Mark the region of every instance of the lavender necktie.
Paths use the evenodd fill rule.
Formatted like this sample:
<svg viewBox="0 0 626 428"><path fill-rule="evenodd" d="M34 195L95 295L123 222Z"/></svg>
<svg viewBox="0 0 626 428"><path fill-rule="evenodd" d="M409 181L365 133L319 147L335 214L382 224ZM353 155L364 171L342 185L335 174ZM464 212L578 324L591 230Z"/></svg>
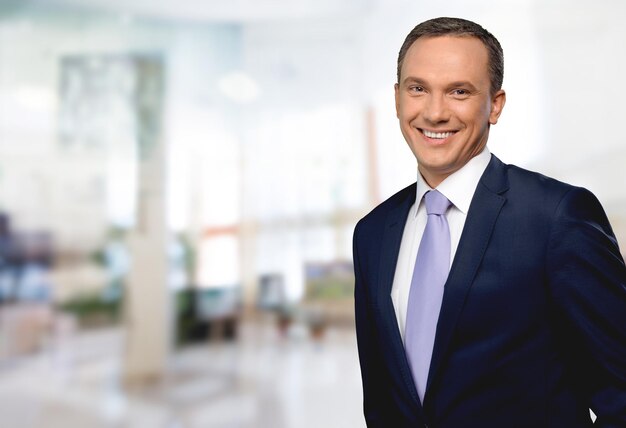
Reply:
<svg viewBox="0 0 626 428"><path fill-rule="evenodd" d="M409 363L420 400L423 402L432 354L437 324L443 296L444 286L448 276L450 261L450 234L449 227L445 214L451 202L436 190L426 192L424 197L428 217L417 255L410 288L405 329L405 348Z"/></svg>

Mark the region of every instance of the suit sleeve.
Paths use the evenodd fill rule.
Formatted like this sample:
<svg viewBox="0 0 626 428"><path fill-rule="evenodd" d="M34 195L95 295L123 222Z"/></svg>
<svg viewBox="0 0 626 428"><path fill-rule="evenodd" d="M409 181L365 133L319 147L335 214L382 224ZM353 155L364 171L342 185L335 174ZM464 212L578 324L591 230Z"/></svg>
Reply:
<svg viewBox="0 0 626 428"><path fill-rule="evenodd" d="M358 349L363 387L363 408L365 418L368 428L382 428L389 427L390 415L385 415L386 404L388 399L383 393L388 390L384 385L386 381L383 372L382 354L378 344L377 335L372 317L371 308L368 301L366 289L368 285L361 268L359 254L358 223L353 236L353 256L355 279L355 318Z"/></svg>
<svg viewBox="0 0 626 428"><path fill-rule="evenodd" d="M557 208L549 239L547 269L550 291L553 297L568 345L567 350L581 388L589 400L589 406L597 416L595 425L603 428L626 427L626 268L616 240L601 205L592 193L584 189L574 188L565 195Z"/></svg>

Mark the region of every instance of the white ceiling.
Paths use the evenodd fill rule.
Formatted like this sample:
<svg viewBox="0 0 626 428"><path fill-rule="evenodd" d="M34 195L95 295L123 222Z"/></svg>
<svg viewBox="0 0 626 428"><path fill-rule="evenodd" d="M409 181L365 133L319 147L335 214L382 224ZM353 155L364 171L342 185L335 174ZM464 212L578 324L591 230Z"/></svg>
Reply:
<svg viewBox="0 0 626 428"><path fill-rule="evenodd" d="M139 0L30 0L28 4L36 7L74 9L103 12L119 13L125 15L171 20L225 22L252 22L289 19L341 16L362 12L376 0L175 0L171 1Z"/></svg>

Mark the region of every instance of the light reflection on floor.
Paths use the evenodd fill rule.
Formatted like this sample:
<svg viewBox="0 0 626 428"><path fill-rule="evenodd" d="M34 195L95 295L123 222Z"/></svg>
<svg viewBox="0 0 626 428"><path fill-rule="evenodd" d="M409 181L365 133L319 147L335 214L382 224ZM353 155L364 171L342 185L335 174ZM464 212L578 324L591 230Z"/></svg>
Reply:
<svg viewBox="0 0 626 428"><path fill-rule="evenodd" d="M120 382L121 363L124 335L121 329L110 329L78 334L63 344L50 344L41 354L0 364L0 412L3 426L14 428L97 428L104 427L127 428L275 428L364 427L361 409L362 396L354 333L349 330L329 330L322 342L312 341L304 329L294 328L288 338L280 337L271 324L254 325L248 324L242 328L239 342L196 346L176 353L171 362L170 375L159 385L125 391Z"/></svg>

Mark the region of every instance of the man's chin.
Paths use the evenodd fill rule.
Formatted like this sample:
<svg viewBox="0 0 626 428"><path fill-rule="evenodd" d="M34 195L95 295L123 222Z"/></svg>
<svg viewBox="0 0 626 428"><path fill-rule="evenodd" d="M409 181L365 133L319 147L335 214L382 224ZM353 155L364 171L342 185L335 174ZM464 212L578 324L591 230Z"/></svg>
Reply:
<svg viewBox="0 0 626 428"><path fill-rule="evenodd" d="M424 162L420 164L418 160L418 170L422 176L430 186L434 188L446 178L458 169L458 168L455 169L453 165L446 164L428 163Z"/></svg>

